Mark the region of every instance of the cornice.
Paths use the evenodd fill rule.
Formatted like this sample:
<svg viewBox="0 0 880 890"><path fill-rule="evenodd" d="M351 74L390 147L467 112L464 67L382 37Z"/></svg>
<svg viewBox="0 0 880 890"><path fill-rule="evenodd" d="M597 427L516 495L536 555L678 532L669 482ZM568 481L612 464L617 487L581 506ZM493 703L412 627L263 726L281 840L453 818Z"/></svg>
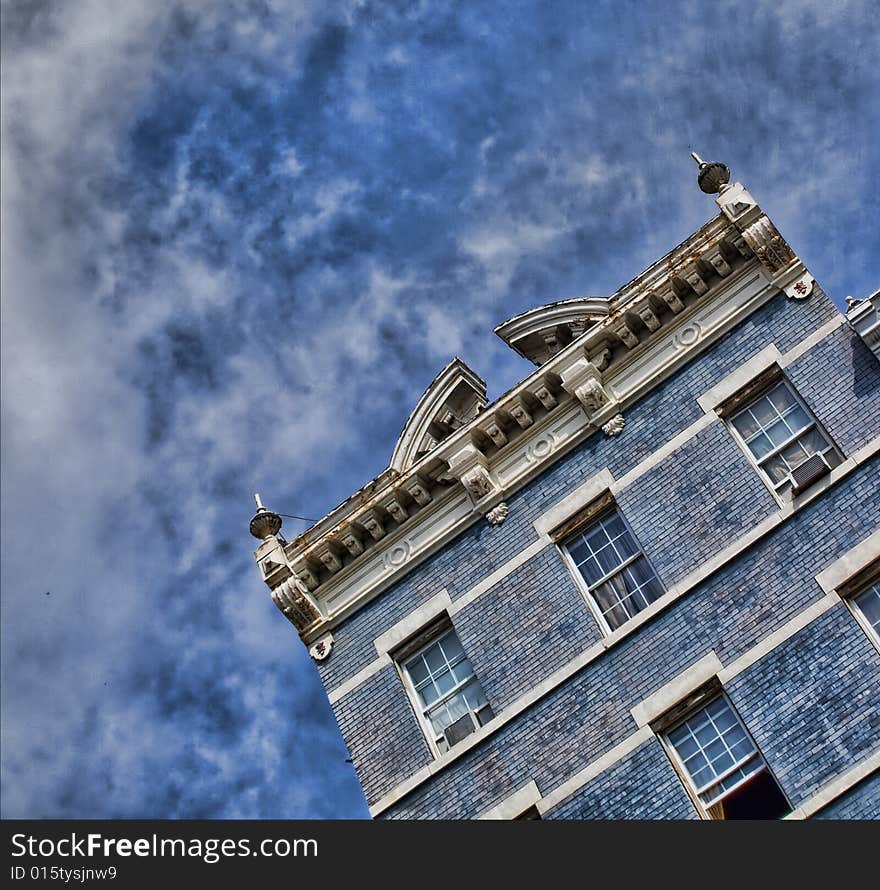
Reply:
<svg viewBox="0 0 880 890"><path fill-rule="evenodd" d="M591 434L619 435L625 425L622 411L783 288L794 299L810 295L812 278L747 192L737 183L717 198L722 213L608 299L609 313L567 346L406 469L388 469L290 544L270 534L254 553L275 600L308 644L484 516L493 526L503 524L509 510L504 500Z"/></svg>

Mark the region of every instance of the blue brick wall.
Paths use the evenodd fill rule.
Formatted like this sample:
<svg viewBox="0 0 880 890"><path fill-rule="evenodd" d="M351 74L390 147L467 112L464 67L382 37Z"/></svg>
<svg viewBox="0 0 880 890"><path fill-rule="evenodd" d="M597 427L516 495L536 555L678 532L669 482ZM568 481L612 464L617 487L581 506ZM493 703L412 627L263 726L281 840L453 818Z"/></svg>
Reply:
<svg viewBox="0 0 880 890"><path fill-rule="evenodd" d="M787 368L786 373L802 397L845 455L849 456L876 435L876 423L865 423L865 418L880 418L880 363L858 336L846 323ZM829 388L827 380L829 372L844 370L848 373L835 375L835 387Z"/></svg>
<svg viewBox="0 0 880 890"><path fill-rule="evenodd" d="M719 421L703 430L616 497L616 501L657 573L667 586L671 586L720 550L724 544L734 541L778 508L778 504L723 424Z"/></svg>
<svg viewBox="0 0 880 890"><path fill-rule="evenodd" d="M544 815L544 819L696 819L700 817L658 740L650 738L633 752L589 782L581 789Z"/></svg>
<svg viewBox="0 0 880 890"><path fill-rule="evenodd" d="M799 805L821 787L880 748L880 656L844 603L839 603L734 679L725 689L794 807Z"/></svg>
<svg viewBox="0 0 880 890"><path fill-rule="evenodd" d="M880 819L880 769L864 779L858 784L816 814L813 818L822 819L864 819L876 820Z"/></svg>
<svg viewBox="0 0 880 890"><path fill-rule="evenodd" d="M455 616L454 622L466 652L479 655L475 664L485 692L497 713L550 674L574 653L589 646L601 638L599 628L583 598L564 566L557 550L551 546L508 576Z"/></svg>
<svg viewBox="0 0 880 890"><path fill-rule="evenodd" d="M852 475L474 749L394 806L386 817L474 817L533 778L544 794L625 738L636 728L629 709L711 649L727 664L823 594L812 576L880 525L876 461ZM784 352L838 312L821 296L799 305L780 295L626 412L628 426L619 438L593 436L508 501L511 514L501 527L479 522L334 630L333 656L318 667L329 690L377 658L372 640L445 586L455 599L538 537L531 522L581 481L607 465L617 478L703 414L694 399L772 340ZM619 504L664 583L669 587L777 508L774 500L721 424L713 424L618 496ZM554 547L542 551L455 616L454 623L496 713L599 639L596 622ZM395 668L388 666L333 706L369 801L374 802L432 759ZM793 366L792 380L847 454L878 432L876 397L862 392L852 368L873 360L840 329L813 349L830 351L817 365L810 351ZM657 811L677 818L674 803ZM614 803L624 813L626 797Z"/></svg>
<svg viewBox="0 0 880 890"><path fill-rule="evenodd" d="M818 500L614 647L499 731L395 806L388 815L393 818L418 818L429 812L464 818L475 816L496 802L481 785L482 756L503 764L508 794L533 778L545 794L630 735L636 728L629 709L713 649L724 663L730 663L823 594L813 576L841 553L851 548L880 525L880 499L874 489L880 459L847 479L825 497L826 510ZM870 646L849 613L851 640ZM488 669L476 650L470 655L479 676ZM372 802L391 788L375 789L365 781L368 799ZM400 687L384 691L390 698L404 695ZM560 653L558 666L568 659ZM469 608L478 609L479 599Z"/></svg>
<svg viewBox="0 0 880 890"><path fill-rule="evenodd" d="M785 352L831 318L840 317L836 308L819 292L804 303L794 303L780 293L735 329L627 410L625 432L617 438L593 435L508 500L510 514L503 525L495 527L479 521L441 551L431 557L336 628L333 657L318 665L325 687L330 690L358 672L377 656L372 640L445 587L453 600L538 538L532 521L581 482L607 466L618 478L704 414L695 399L771 341ZM852 376L852 370L840 361L831 366L840 370L840 380L829 381L827 368L819 379L839 386ZM865 424L872 416L869 405L863 413L853 412L850 421Z"/></svg>

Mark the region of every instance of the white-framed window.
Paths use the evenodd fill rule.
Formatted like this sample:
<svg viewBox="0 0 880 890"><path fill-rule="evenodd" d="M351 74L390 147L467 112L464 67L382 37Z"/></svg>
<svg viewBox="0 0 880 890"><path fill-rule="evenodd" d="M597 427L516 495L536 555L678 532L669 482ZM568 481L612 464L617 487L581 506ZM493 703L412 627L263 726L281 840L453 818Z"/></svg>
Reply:
<svg viewBox="0 0 880 890"><path fill-rule="evenodd" d="M587 600L605 631L610 632L623 624L663 594L663 587L616 508L612 508L584 528L578 530L561 542L560 546L576 577L582 584Z"/></svg>
<svg viewBox="0 0 880 890"><path fill-rule="evenodd" d="M806 477L808 482L841 463L841 457L833 443L788 382L783 379L777 381L761 394L731 414L730 424L739 439L775 493L780 494L798 487L797 470L816 454L825 466L817 465L816 471Z"/></svg>
<svg viewBox="0 0 880 890"><path fill-rule="evenodd" d="M776 819L790 812L791 807L754 742L726 697L722 694L665 732L665 741L678 771L684 779L702 814L711 819Z"/></svg>
<svg viewBox="0 0 880 890"><path fill-rule="evenodd" d="M399 661L402 675L423 729L435 754L442 754L488 721L494 715L480 684L454 630L448 626L438 630L429 641Z"/></svg>
<svg viewBox="0 0 880 890"><path fill-rule="evenodd" d="M874 583L849 597L848 601L860 622L876 646L880 649L880 577Z"/></svg>

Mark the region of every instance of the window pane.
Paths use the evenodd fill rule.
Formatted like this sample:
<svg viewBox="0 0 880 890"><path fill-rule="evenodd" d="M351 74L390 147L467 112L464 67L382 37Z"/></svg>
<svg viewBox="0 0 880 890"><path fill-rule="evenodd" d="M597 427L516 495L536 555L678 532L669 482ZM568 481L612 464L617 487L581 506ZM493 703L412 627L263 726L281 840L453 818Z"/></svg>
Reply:
<svg viewBox="0 0 880 890"><path fill-rule="evenodd" d="M597 551L603 547L608 543L609 539L601 522L595 530L589 532L584 536L587 544L593 552Z"/></svg>
<svg viewBox="0 0 880 890"><path fill-rule="evenodd" d="M760 459L771 452L775 446L771 441L764 433L761 433L747 443L749 448L757 459Z"/></svg>
<svg viewBox="0 0 880 890"><path fill-rule="evenodd" d="M765 462L762 467L767 474L773 484L777 485L787 479L790 472L788 464L782 455L776 455Z"/></svg>
<svg viewBox="0 0 880 890"><path fill-rule="evenodd" d="M875 631L880 633L880 581L860 594L855 599L855 603L868 622Z"/></svg>
<svg viewBox="0 0 880 890"><path fill-rule="evenodd" d="M609 573L615 569L621 564L621 560L613 547L609 545L598 551L596 557L599 563L603 575Z"/></svg>
<svg viewBox="0 0 880 890"><path fill-rule="evenodd" d="M778 419L778 413L773 405L767 397L761 397L749 407L756 420L762 429L766 430L768 426Z"/></svg>
<svg viewBox="0 0 880 890"><path fill-rule="evenodd" d="M435 683L441 695L442 695L450 691L456 684L455 679L450 671L446 671L435 678Z"/></svg>
<svg viewBox="0 0 880 890"><path fill-rule="evenodd" d="M440 697L437 689L433 682L430 682L425 686L417 691L425 706L429 706L435 702Z"/></svg>
<svg viewBox="0 0 880 890"><path fill-rule="evenodd" d="M457 682L462 682L473 674L473 670L469 661L466 659L458 663L453 669L453 673Z"/></svg>
<svg viewBox="0 0 880 890"><path fill-rule="evenodd" d="M411 660L407 666L407 670L414 685L422 684L428 677L428 669L421 656L416 657L418 658Z"/></svg>
<svg viewBox="0 0 880 890"><path fill-rule="evenodd" d="M785 383L780 383L768 393L768 398L774 406L780 413L784 413L786 409L797 404L796 399Z"/></svg>
<svg viewBox="0 0 880 890"><path fill-rule="evenodd" d="M586 543L581 537L567 545L567 549L573 560L577 564L582 563L588 559L590 555L590 551Z"/></svg>
<svg viewBox="0 0 880 890"><path fill-rule="evenodd" d="M447 659L450 663L455 663L464 654L460 643L454 633L450 633L440 641L441 647Z"/></svg>
<svg viewBox="0 0 880 890"><path fill-rule="evenodd" d="M736 416L731 420L734 426L744 440L748 440L758 432L760 431L760 427L750 410L747 409Z"/></svg>
<svg viewBox="0 0 880 890"><path fill-rule="evenodd" d="M435 644L423 653L426 662L432 674L436 676L437 674L446 669L446 661L438 644Z"/></svg>

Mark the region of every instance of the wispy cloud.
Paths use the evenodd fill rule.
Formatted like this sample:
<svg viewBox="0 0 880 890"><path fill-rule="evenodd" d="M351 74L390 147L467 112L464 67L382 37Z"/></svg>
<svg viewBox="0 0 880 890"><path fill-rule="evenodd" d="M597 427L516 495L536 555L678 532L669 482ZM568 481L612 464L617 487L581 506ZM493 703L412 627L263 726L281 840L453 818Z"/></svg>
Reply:
<svg viewBox="0 0 880 890"><path fill-rule="evenodd" d="M453 354L460 354L500 393L527 368L489 332L496 322L549 299L611 292L712 215L715 205L696 189L688 147L731 164L836 299L877 287L877 107L872 55L879 27L868 3L702 4L511 4L502 16L493 4L154 1L4 4L2 243L3 347L3 814L7 816L363 816L367 812L314 667L256 576L246 526L255 489L283 512L319 516L385 466L400 428L423 388Z"/></svg>

